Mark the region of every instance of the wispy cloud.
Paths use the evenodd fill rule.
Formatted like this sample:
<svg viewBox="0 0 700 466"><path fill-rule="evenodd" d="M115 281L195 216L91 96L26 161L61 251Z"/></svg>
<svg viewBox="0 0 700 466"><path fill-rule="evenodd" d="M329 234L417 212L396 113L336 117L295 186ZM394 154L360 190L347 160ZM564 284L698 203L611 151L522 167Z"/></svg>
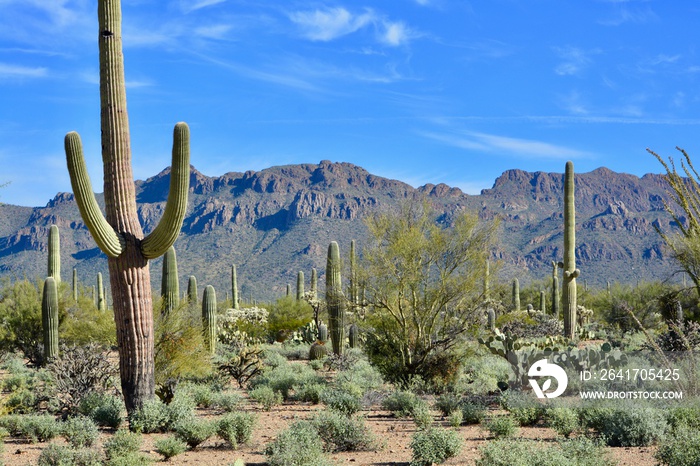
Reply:
<svg viewBox="0 0 700 466"><path fill-rule="evenodd" d="M385 44L392 46L399 46L409 41L412 35L412 33L404 23L400 22L384 22L383 25L385 29L381 37L381 41Z"/></svg>
<svg viewBox="0 0 700 466"><path fill-rule="evenodd" d="M49 74L47 68L41 67L28 67L3 63L0 62L0 78L40 78L45 77Z"/></svg>
<svg viewBox="0 0 700 466"><path fill-rule="evenodd" d="M197 36L202 37L208 39L214 39L218 40L223 39L230 37L230 33L233 28L233 26L229 24L215 24L217 25L212 25L197 27L194 31Z"/></svg>
<svg viewBox="0 0 700 466"><path fill-rule="evenodd" d="M180 8L184 13L188 13L217 4L223 3L227 0L180 0Z"/></svg>
<svg viewBox="0 0 700 466"><path fill-rule="evenodd" d="M647 2L643 0L638 2L625 0L613 0L605 2L611 4L612 6L607 16L599 20L598 23L605 26L619 26L626 23L644 24L658 20L658 16Z"/></svg>
<svg viewBox="0 0 700 466"><path fill-rule="evenodd" d="M577 47L567 46L565 47L555 47L554 50L557 55L562 59L562 62L555 67L555 73L562 76L578 75L593 62L591 56L602 52L598 49L588 50L588 51Z"/></svg>
<svg viewBox="0 0 700 466"><path fill-rule="evenodd" d="M370 10L366 10L360 14L353 14L346 9L341 7L336 8L318 9L311 11L300 11L292 13L289 16L291 21L301 28L303 35L311 40L318 41L329 41L345 35L350 34L372 23L375 19L375 14Z"/></svg>
<svg viewBox="0 0 700 466"><path fill-rule="evenodd" d="M495 152L512 156L536 159L567 159L590 156L586 152L542 141L510 137L471 131L453 132L431 132L427 131L418 133L423 136L451 146L471 151L490 152Z"/></svg>

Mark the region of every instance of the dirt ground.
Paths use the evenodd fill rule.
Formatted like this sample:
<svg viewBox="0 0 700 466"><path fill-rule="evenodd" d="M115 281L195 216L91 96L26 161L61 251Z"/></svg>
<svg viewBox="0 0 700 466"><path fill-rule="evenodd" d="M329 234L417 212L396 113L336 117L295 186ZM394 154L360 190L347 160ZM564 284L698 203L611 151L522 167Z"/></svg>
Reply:
<svg viewBox="0 0 700 466"><path fill-rule="evenodd" d="M229 448L219 439L210 439L195 450L186 452L171 459L168 465L226 466L241 457L248 466L261 466L266 464L264 449L288 424L297 419L303 419L324 406L298 403L288 403L274 408L269 412L263 411L257 403L251 401L241 392L245 399L241 404L241 410L255 413L257 420L250 443L234 451ZM375 451L334 453L329 456L337 465L407 466L411 458L410 440L416 429L413 420L393 418L391 413L377 408L362 412L371 431L376 435L383 447ZM458 456L449 460L446 465L473 465L480 456L478 449L489 440L489 432L478 426L461 426L458 430L463 440L463 448ZM46 443L30 444L20 442L16 439L6 438L3 459L6 466L34 465ZM621 466L652 466L656 464L654 457L655 447L640 447L636 448L609 448L612 457ZM552 441L557 436L551 429L539 427L520 427L519 437ZM167 434L145 435L141 450L159 462L162 457L156 453L153 446L154 442ZM103 430L99 447L111 434L112 430ZM434 415L436 424L448 425L435 410ZM199 416L214 416L214 412L206 410L198 410ZM54 441L63 444L62 438Z"/></svg>

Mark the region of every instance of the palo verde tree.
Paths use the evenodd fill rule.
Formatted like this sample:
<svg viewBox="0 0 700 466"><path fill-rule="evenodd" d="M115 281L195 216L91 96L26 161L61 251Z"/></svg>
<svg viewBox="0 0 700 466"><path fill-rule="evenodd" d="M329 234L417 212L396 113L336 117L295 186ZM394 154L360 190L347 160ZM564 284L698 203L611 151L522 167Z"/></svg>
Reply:
<svg viewBox="0 0 700 466"><path fill-rule="evenodd" d="M478 305L483 299L483 266L495 234L496 222L480 223L475 213L458 213L448 225L438 223L434 212L426 202L415 201L404 204L398 212L379 213L365 220L374 239L363 254L363 267L359 270L366 285L367 299L371 310L367 313L366 350L370 359L390 381L407 383L415 376L421 376L425 380L438 383L448 382L459 366L456 348L461 336L479 321Z"/></svg>
<svg viewBox="0 0 700 466"><path fill-rule="evenodd" d="M692 280L700 296L700 177L686 151L677 147L683 156L681 164L685 177L678 173L673 159L669 157L668 164L656 153L647 149L662 165L666 171L665 179L670 189L668 191L671 198L680 210L680 212L664 201L665 208L672 216L678 229L676 232L665 232L655 226L658 232L671 250L674 257L682 269Z"/></svg>
<svg viewBox="0 0 700 466"><path fill-rule="evenodd" d="M147 260L159 257L172 246L179 234L186 209L189 180L189 128L184 122L175 125L169 195L162 219L153 231L145 238L137 214L135 188L131 164L131 153L125 87L121 24L121 6L119 0L98 0L98 31L100 79L102 154L104 174L104 197L106 216L102 215L89 180L79 135L73 131L65 136L65 148L71 183L81 215L96 243L108 257L108 262L119 350L121 385L127 410L132 412L154 396L154 335L149 265Z"/></svg>

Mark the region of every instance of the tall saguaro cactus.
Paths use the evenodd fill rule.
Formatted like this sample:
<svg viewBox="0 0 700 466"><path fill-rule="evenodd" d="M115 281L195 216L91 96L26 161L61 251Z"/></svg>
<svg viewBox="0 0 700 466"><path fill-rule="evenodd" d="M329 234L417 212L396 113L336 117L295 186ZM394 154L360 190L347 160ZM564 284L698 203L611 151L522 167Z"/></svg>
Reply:
<svg viewBox="0 0 700 466"><path fill-rule="evenodd" d="M350 243L350 251L349 255L350 267L350 284L349 288L350 296L350 303L353 308L359 304L359 293L357 280L356 259L356 244L354 238Z"/></svg>
<svg viewBox="0 0 700 466"><path fill-rule="evenodd" d="M166 252L163 258L162 269L161 294L163 301L163 313L166 314L179 306L180 297L179 286L179 281L176 254L175 249L171 246Z"/></svg>
<svg viewBox="0 0 700 466"><path fill-rule="evenodd" d="M196 277L192 275L188 277L187 298L188 302L195 305L198 301L198 297L197 282Z"/></svg>
<svg viewBox="0 0 700 466"><path fill-rule="evenodd" d="M577 301L576 278L580 275L580 271L576 268L575 251L575 192L574 169L573 162L567 161L565 169L564 194L564 250L563 273L562 299L564 308L564 327L565 337L572 339L576 337L576 323Z"/></svg>
<svg viewBox="0 0 700 466"><path fill-rule="evenodd" d="M299 271L297 275L296 295L296 299L298 300L302 300L304 296L304 275L303 271Z"/></svg>
<svg viewBox="0 0 700 466"><path fill-rule="evenodd" d="M58 226L52 224L49 230L48 249L48 271L47 276L52 277L59 284L61 280L61 269L60 246L60 238Z"/></svg>
<svg viewBox="0 0 700 466"><path fill-rule="evenodd" d="M329 329L334 354L339 355L343 354L345 339L345 298L342 291L341 274L341 268L339 248L337 242L334 241L330 243L328 250L326 272L326 300L329 317Z"/></svg>
<svg viewBox="0 0 700 466"><path fill-rule="evenodd" d="M97 306L98 310L103 311L107 310L105 296L105 291L103 281L103 277L101 272L98 272L97 277Z"/></svg>
<svg viewBox="0 0 700 466"><path fill-rule="evenodd" d="M44 360L49 361L57 357L59 352L58 337L58 333L59 317L57 284L54 277L47 277L44 283L42 301L42 321L44 349Z"/></svg>
<svg viewBox="0 0 700 466"><path fill-rule="evenodd" d="M236 266L232 265L231 271L232 279L232 297L231 297L234 309L240 309L238 291L237 275Z"/></svg>
<svg viewBox="0 0 700 466"><path fill-rule="evenodd" d="M217 303L215 290L212 285L207 285L204 291L202 305L202 321L205 345L210 354L215 355L217 335Z"/></svg>
<svg viewBox="0 0 700 466"><path fill-rule="evenodd" d="M148 260L161 256L175 241L180 231L186 210L189 181L189 127L184 123L175 124L169 195L163 216L154 230L145 237L138 219L132 169L122 47L121 10L120 0L98 0L98 39L99 47L102 155L104 174L104 196L106 216L100 211L88 176L79 134L72 132L65 136L65 150L72 187L82 218L98 246L108 257L108 261L120 360L119 364L122 390L128 412L132 412L154 396L154 339L149 267Z"/></svg>
<svg viewBox="0 0 700 466"><path fill-rule="evenodd" d="M317 296L317 270L314 268L312 268L310 282L310 292L312 295L312 299L316 300Z"/></svg>
<svg viewBox="0 0 700 466"><path fill-rule="evenodd" d="M73 267L72 284L72 293L73 301L76 302L78 301L78 280L77 269Z"/></svg>
<svg viewBox="0 0 700 466"><path fill-rule="evenodd" d="M512 300L513 310L516 312L520 311L521 305L520 300L519 281L517 278L513 279L512 288Z"/></svg>

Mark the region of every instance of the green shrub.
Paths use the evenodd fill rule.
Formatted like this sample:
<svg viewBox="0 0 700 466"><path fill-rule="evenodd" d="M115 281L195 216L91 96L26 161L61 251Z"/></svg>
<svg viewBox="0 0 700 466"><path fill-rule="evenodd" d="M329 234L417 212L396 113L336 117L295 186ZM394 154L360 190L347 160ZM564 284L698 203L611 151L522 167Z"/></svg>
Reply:
<svg viewBox="0 0 700 466"><path fill-rule="evenodd" d="M306 402L310 402L313 404L318 404L320 401L323 393L326 389L326 385L319 383L308 383L301 386L295 386L294 389L295 394L294 398L299 401Z"/></svg>
<svg viewBox="0 0 700 466"><path fill-rule="evenodd" d="M462 447L462 443L458 433L452 430L440 428L433 428L425 430L419 431L412 437L410 445L412 452L412 457L411 466L430 466L443 463L448 459L457 455Z"/></svg>
<svg viewBox="0 0 700 466"><path fill-rule="evenodd" d="M60 426L52 415L45 414L40 415L29 415L19 416L19 421L17 425L15 435L32 442L32 443L49 441L60 434Z"/></svg>
<svg viewBox="0 0 700 466"><path fill-rule="evenodd" d="M248 413L238 412L228 414L219 419L216 425L217 435L230 444L233 449L237 449L238 445L247 443L251 438L255 421L255 417Z"/></svg>
<svg viewBox="0 0 700 466"><path fill-rule="evenodd" d="M107 466L147 466L152 464L153 460L149 456L136 452L138 453L131 453L123 456L119 456L112 459L107 462Z"/></svg>
<svg viewBox="0 0 700 466"><path fill-rule="evenodd" d="M381 404L382 408L392 412L396 417L413 417L417 409L426 403L415 394L415 393L403 390L397 390L392 393L383 400Z"/></svg>
<svg viewBox="0 0 700 466"><path fill-rule="evenodd" d="M157 453L163 456L166 461L184 452L187 448L187 444L183 441L173 436L169 436L164 438L157 440L154 445Z"/></svg>
<svg viewBox="0 0 700 466"><path fill-rule="evenodd" d="M112 460L119 457L124 457L138 452L143 440L142 436L138 433L132 432L126 429L120 429L109 439L104 444L104 448L105 454L108 460Z"/></svg>
<svg viewBox="0 0 700 466"><path fill-rule="evenodd" d="M291 336L293 332L302 327L313 319L313 309L305 300L296 300L294 296L286 296L279 299L271 306L267 320L269 336L273 339L280 341L284 341L287 337Z"/></svg>
<svg viewBox="0 0 700 466"><path fill-rule="evenodd" d="M324 391L321 396L321 402L326 405L330 409L343 414L347 416L351 416L361 410L362 406L360 398L355 394L343 390L336 387Z"/></svg>
<svg viewBox="0 0 700 466"><path fill-rule="evenodd" d="M309 367L311 367L314 371L318 371L322 369L323 368L325 363L324 359L315 359L309 361Z"/></svg>
<svg viewBox="0 0 700 466"><path fill-rule="evenodd" d="M414 410L413 414L413 418L416 425L419 429L428 429L432 424L434 419L427 404L423 403L417 406Z"/></svg>
<svg viewBox="0 0 700 466"><path fill-rule="evenodd" d="M43 336L41 310L41 292L40 287L25 279L11 284L3 283L3 288L0 294L0 321L4 322L0 329L0 351L11 353L17 351L21 352L33 365L41 365L43 361Z"/></svg>
<svg viewBox="0 0 700 466"><path fill-rule="evenodd" d="M455 385L455 391L459 393L467 393L477 395L484 395L499 392L498 382L508 382L512 369L510 365L506 359L489 353L482 354L484 349L480 348L480 352L469 356L465 358L462 371Z"/></svg>
<svg viewBox="0 0 700 466"><path fill-rule="evenodd" d="M167 407L158 398L145 401L141 407L133 411L129 417L129 421L130 429L134 432L147 434L165 431L168 420Z"/></svg>
<svg viewBox="0 0 700 466"><path fill-rule="evenodd" d="M175 434L177 438L184 441L189 447L193 449L211 437L216 432L216 424L212 421L192 417L183 420L175 425Z"/></svg>
<svg viewBox="0 0 700 466"><path fill-rule="evenodd" d="M78 405L77 412L92 419L98 426L115 428L119 427L122 421L122 414L124 411L124 404L121 399L111 395L96 392L89 394L82 399Z"/></svg>
<svg viewBox="0 0 700 466"><path fill-rule="evenodd" d="M512 437L517 433L518 429L516 422L511 416L496 416L484 422L484 427L496 438L507 438Z"/></svg>
<svg viewBox="0 0 700 466"><path fill-rule="evenodd" d="M447 393L439 396L436 400L433 406L440 411L443 416L448 416L452 413L456 411L460 410L462 402L461 397L453 393Z"/></svg>
<svg viewBox="0 0 700 466"><path fill-rule="evenodd" d="M508 390L502 394L499 400L504 409L508 410L511 414L516 422L521 426L528 426L536 424L544 414L544 408L531 394L512 390Z"/></svg>
<svg viewBox="0 0 700 466"><path fill-rule="evenodd" d="M613 466L615 462L607 458L605 450L597 443L585 437L581 437L550 445L542 442L520 439L505 439L489 441L480 449L481 457L476 460L476 466Z"/></svg>
<svg viewBox="0 0 700 466"><path fill-rule="evenodd" d="M226 412L232 412L236 410L242 399L240 395L236 393L230 392L215 392L211 402L211 406L217 409L222 410Z"/></svg>
<svg viewBox="0 0 700 466"><path fill-rule="evenodd" d="M463 422L463 414L461 410L458 410L451 413L447 417L448 422L451 427L459 427Z"/></svg>
<svg viewBox="0 0 700 466"><path fill-rule="evenodd" d="M700 465L700 437L696 429L687 427L680 427L670 436L660 444L655 457L662 465L675 466L696 466Z"/></svg>
<svg viewBox="0 0 700 466"><path fill-rule="evenodd" d="M480 404L469 402L464 402L461 407L462 421L463 424L478 424L482 422L486 415L487 411L486 407Z"/></svg>
<svg viewBox="0 0 700 466"><path fill-rule="evenodd" d="M647 446L663 439L668 428L665 414L662 410L652 407L635 405L628 403L615 404L588 408L583 411L583 418L586 426L596 429L603 440L610 446Z"/></svg>
<svg viewBox="0 0 700 466"><path fill-rule="evenodd" d="M99 430L97 426L90 418L83 416L76 416L68 419L62 426L62 432L67 441L75 448L86 447L90 447L94 445L99 436Z"/></svg>
<svg viewBox="0 0 700 466"><path fill-rule="evenodd" d="M315 371L303 364L290 364L285 359L283 364L277 366L270 369L265 370L263 374L253 380L252 387L258 387L266 384L275 391L280 393L285 401L290 399L293 387L300 386L311 383L323 383L323 379L317 375Z"/></svg>
<svg viewBox="0 0 700 466"><path fill-rule="evenodd" d="M578 414L575 409L562 407L550 407L545 412L545 417L548 425L558 433L566 438L570 438L571 434L577 432L581 427Z"/></svg>
<svg viewBox="0 0 700 466"><path fill-rule="evenodd" d="M309 422L300 421L291 424L289 428L281 432L274 441L267 445L265 452L269 466L329 466L332 464L323 454L323 442L317 431Z"/></svg>
<svg viewBox="0 0 700 466"><path fill-rule="evenodd" d="M249 392L250 397L262 405L265 411L270 411L273 406L281 404L283 401L283 397L281 393L274 391L271 387L264 385L255 388Z"/></svg>
<svg viewBox="0 0 700 466"><path fill-rule="evenodd" d="M96 450L86 449L75 450L65 446L52 443L45 448L41 452L37 461L37 466L101 466L103 463L103 459L100 453Z"/></svg>
<svg viewBox="0 0 700 466"><path fill-rule="evenodd" d="M360 417L349 417L335 411L329 410L324 410L316 413L309 422L316 430L323 441L325 450L334 452L345 451L368 451L376 448L376 440L365 424L364 419Z"/></svg>

